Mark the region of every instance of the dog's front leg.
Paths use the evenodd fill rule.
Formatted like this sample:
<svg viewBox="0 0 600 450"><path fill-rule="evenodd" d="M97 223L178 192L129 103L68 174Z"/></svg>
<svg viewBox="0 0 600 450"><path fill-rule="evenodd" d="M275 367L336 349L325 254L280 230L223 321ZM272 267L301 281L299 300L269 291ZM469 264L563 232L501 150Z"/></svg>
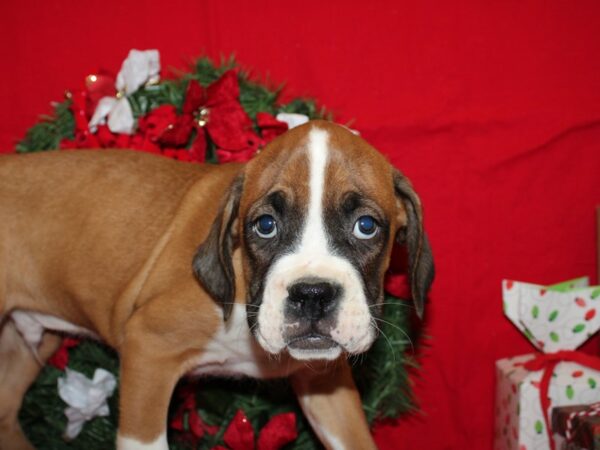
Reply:
<svg viewBox="0 0 600 450"><path fill-rule="evenodd" d="M297 372L291 376L292 385L297 396L300 404L313 429L326 448L333 450L368 450L377 448L372 438L364 412L359 394L353 380L351 370L345 360L339 360L331 369L324 372L314 372L314 369L307 368Z"/></svg>
<svg viewBox="0 0 600 450"><path fill-rule="evenodd" d="M140 354L134 354L128 350L122 352L121 361L120 384L120 400L119 427L117 441L117 450L168 450L166 432L168 408L172 393L177 380L180 369L175 361L168 358L163 358L148 354L148 350Z"/></svg>
<svg viewBox="0 0 600 450"><path fill-rule="evenodd" d="M119 427L117 441L117 450L169 450L166 435L169 403L175 386L182 373L180 348L163 335L149 328L149 315L141 311L128 322L125 339L119 349L120 357L120 370ZM169 335L167 329L164 334Z"/></svg>

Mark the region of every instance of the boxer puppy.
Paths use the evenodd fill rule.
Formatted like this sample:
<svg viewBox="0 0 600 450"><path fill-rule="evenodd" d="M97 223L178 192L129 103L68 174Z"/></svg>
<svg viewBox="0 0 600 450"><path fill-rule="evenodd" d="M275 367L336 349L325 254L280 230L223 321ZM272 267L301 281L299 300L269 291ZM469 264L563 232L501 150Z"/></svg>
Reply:
<svg viewBox="0 0 600 450"><path fill-rule="evenodd" d="M0 450L31 449L16 420L22 399L46 359L59 347L62 333L88 336L105 342L120 353L120 415L117 449L166 450L167 409L176 382L185 375L249 376L259 378L289 377L301 406L321 442L329 449L375 449L346 357L367 351L377 336L376 319L382 314L383 282L394 240L407 246L412 293L418 315L422 315L426 295L433 278L433 258L423 228L421 204L409 181L363 140L343 127L320 120L292 129L274 141L247 164L203 165L182 163L142 153L125 151L83 151L4 156L0 158L0 417Z"/></svg>

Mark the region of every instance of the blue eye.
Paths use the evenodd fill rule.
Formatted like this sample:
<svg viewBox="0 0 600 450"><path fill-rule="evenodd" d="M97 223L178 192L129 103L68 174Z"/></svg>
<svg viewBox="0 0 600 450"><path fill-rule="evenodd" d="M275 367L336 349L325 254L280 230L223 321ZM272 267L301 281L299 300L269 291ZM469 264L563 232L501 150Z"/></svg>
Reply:
<svg viewBox="0 0 600 450"><path fill-rule="evenodd" d="M375 220L372 216L361 216L356 222L354 226L353 232L354 236L360 239L369 239L375 236L377 232L378 228L377 222Z"/></svg>
<svg viewBox="0 0 600 450"><path fill-rule="evenodd" d="M269 215L261 215L256 221L254 225L254 229L257 234L261 237L266 239L271 238L275 236L277 232L277 227L276 222L273 216Z"/></svg>

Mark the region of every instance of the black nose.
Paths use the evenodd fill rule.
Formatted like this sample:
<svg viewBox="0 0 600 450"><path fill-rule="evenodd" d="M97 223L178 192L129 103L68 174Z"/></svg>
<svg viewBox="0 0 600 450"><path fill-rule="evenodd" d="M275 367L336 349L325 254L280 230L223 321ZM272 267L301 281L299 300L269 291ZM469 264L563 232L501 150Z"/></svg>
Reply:
<svg viewBox="0 0 600 450"><path fill-rule="evenodd" d="M289 298L292 307L303 316L312 320L318 320L324 317L334 309L341 289L338 285L325 281L300 281L288 288Z"/></svg>

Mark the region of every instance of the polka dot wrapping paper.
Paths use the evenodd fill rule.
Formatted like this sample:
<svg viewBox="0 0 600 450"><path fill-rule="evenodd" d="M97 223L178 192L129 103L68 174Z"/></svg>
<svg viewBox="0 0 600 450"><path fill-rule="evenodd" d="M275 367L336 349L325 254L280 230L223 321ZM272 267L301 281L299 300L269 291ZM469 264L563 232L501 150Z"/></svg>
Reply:
<svg viewBox="0 0 600 450"><path fill-rule="evenodd" d="M572 361L550 362L546 393L544 393L544 375L546 369L532 370L534 361L564 354L576 358L579 354L575 350L600 328L600 286L589 287L587 278L580 278L550 286L543 286L509 280L503 280L503 304L505 314L541 353L535 353L502 359L496 362L495 450L545 450L553 448L560 449L554 442L550 442L547 418L552 407L594 403L600 401L600 358L597 367L593 368ZM546 408L542 408L541 397L547 395L548 403Z"/></svg>

